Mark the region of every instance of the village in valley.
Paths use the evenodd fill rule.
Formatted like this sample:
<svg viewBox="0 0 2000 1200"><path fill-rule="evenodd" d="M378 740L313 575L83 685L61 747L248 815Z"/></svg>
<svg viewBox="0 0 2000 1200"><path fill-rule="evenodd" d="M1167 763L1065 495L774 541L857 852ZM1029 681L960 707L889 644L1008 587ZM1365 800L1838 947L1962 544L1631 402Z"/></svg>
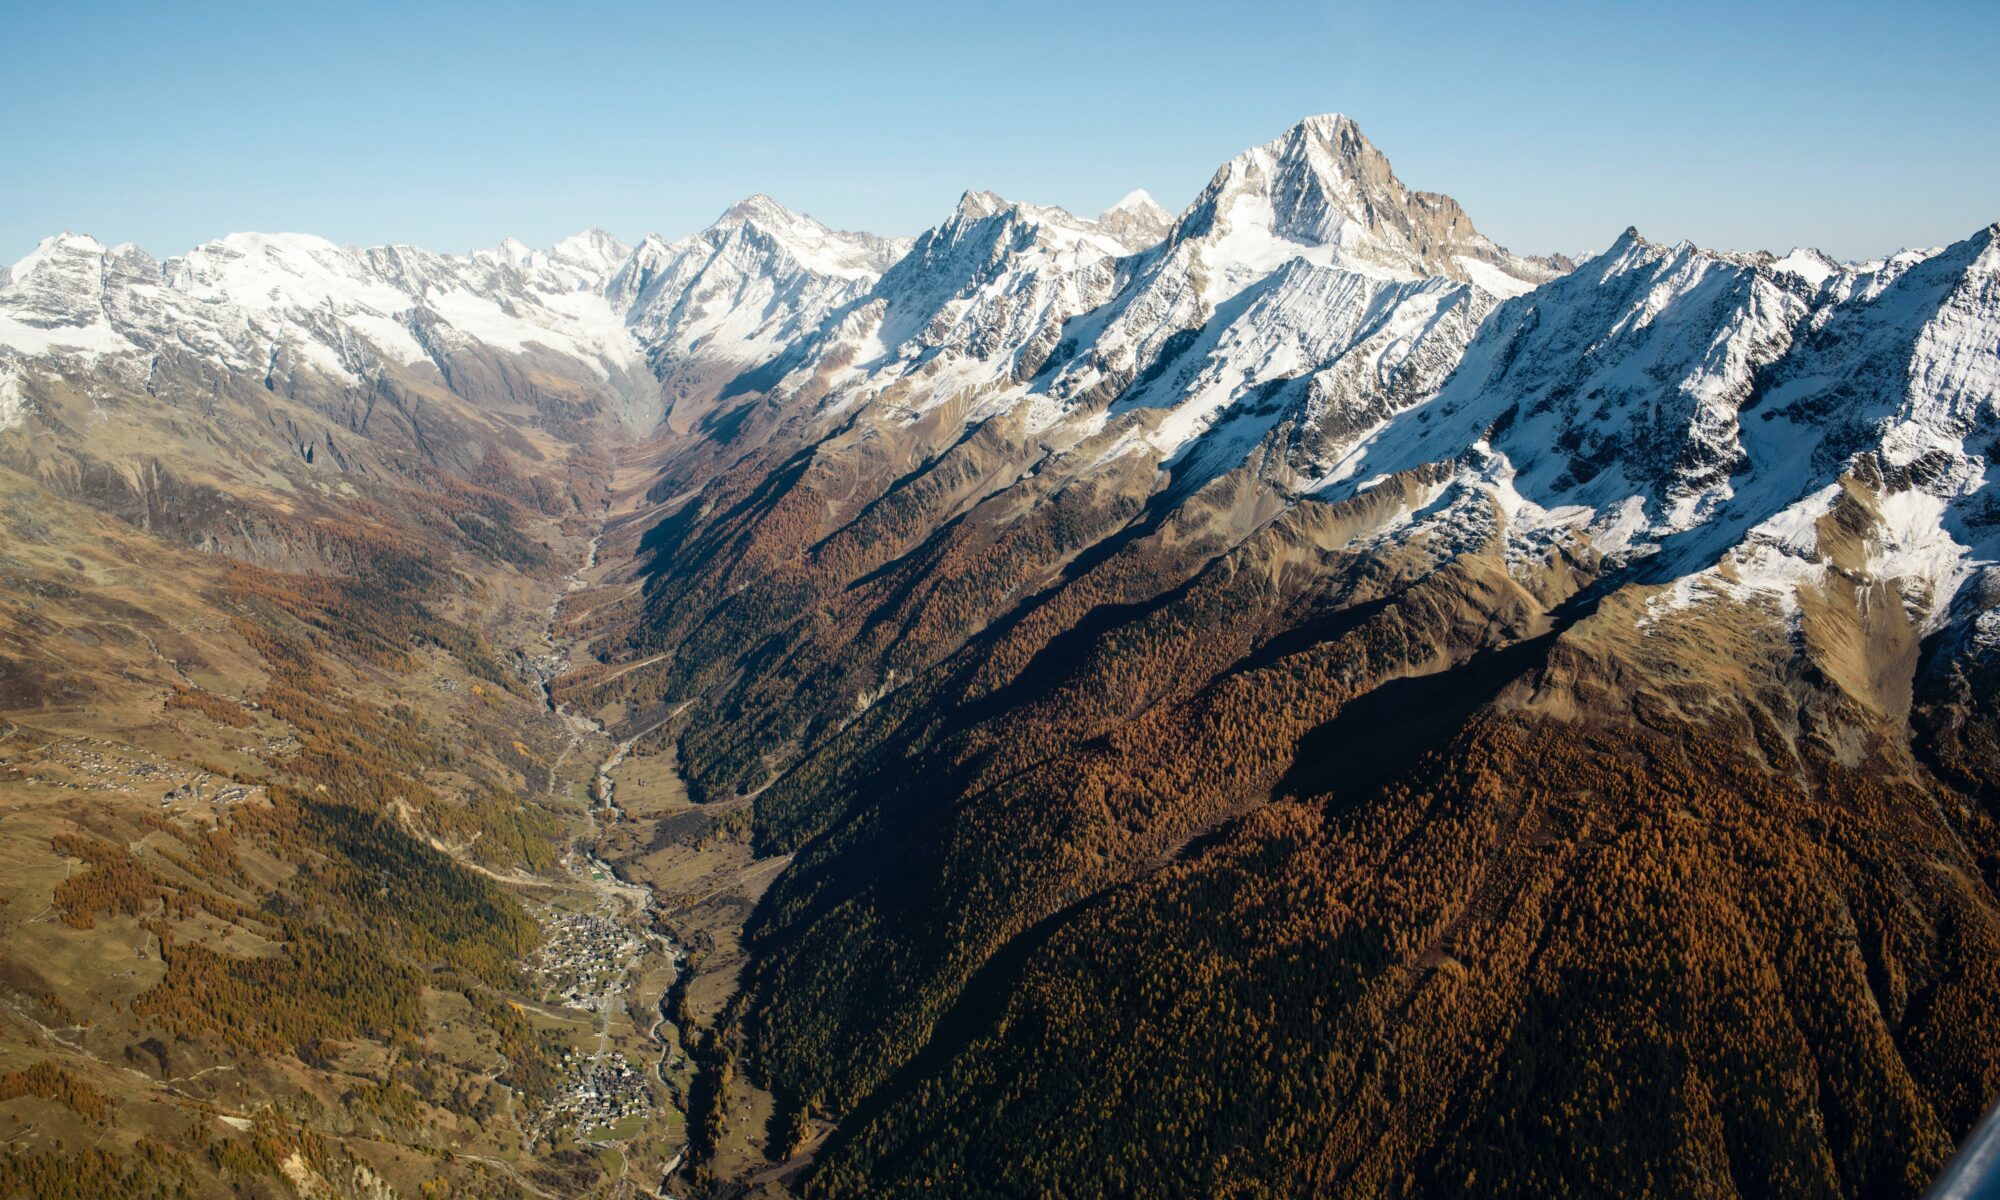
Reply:
<svg viewBox="0 0 2000 1200"><path fill-rule="evenodd" d="M545 939L533 963L534 972L547 988L546 998L573 1008L594 1010L618 1002L619 990L632 961L646 949L643 940L633 931L617 902L608 900L593 911L556 912L544 920Z"/></svg>
<svg viewBox="0 0 2000 1200"><path fill-rule="evenodd" d="M615 1050L599 1054L565 1053L562 1063L564 1080L554 1096L538 1110L525 1132L536 1141L553 1132L568 1129L583 1141L629 1137L654 1109L654 1100L642 1070L632 1065L623 1053Z"/></svg>
<svg viewBox="0 0 2000 1200"><path fill-rule="evenodd" d="M569 1141L622 1155L636 1152L644 1129L679 1129L685 1059L665 1015L666 999L687 967L687 955L672 936L653 927L651 897L619 880L606 863L572 852L562 863L571 879L589 888L569 901L550 904L538 914L545 938L527 965L546 1005L592 1016L595 1032L560 1053L554 1090L523 1113L522 1132L528 1143ZM670 1174L683 1158L675 1135L664 1149L662 1176Z"/></svg>

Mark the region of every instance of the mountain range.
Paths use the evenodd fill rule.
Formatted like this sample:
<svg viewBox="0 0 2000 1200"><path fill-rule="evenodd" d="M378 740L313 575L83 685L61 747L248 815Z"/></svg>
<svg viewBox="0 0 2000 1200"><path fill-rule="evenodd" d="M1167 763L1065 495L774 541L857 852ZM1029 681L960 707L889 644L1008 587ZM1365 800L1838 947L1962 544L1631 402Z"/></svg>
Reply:
<svg viewBox="0 0 2000 1200"><path fill-rule="evenodd" d="M1919 1195L2000 1090L2000 228L1872 262L1714 251L1626 234L1582 261L1502 249L1448 196L1408 189L1351 119L1322 115L1228 161L1178 215L1138 191L1094 218L975 191L915 239L836 231L759 194L678 242L583 233L546 250L347 249L308 235L236 234L167 260L64 233L0 275L0 715L17 747L0 784L19 791L70 738L121 746L262 792L270 812L108 813L89 827L146 864L93 913L214 954L277 954L352 936L523 1045L492 1001L522 987L331 896L376 869L367 837L412 839L443 897L493 887L485 909L540 903L553 854L488 846L566 846L654 897L634 920L692 954L687 983L656 998L686 1078L655 1077L677 1113L666 1185L718 1195ZM292 1064L257 1085L274 1110L388 1078L356 1046L440 1056L410 1113L265 1131L274 1170L304 1195L417 1178L351 1139L478 1119L431 1014L237 1038L162 1001L153 988L0 976L24 1006L46 993L92 1018L44 1050L113 1097L127 1143L187 1072L124 1049L169 1028L204 1069L258 1046ZM532 1193L620 1186L530 1138L487 1154ZM108 862L30 821L9 854ZM5 898L12 922L63 902L68 869ZM713 893L662 865L738 853ZM142 842L227 837L231 850L145 860ZM647 763L686 795L649 811L631 774ZM61 960L132 953L67 924ZM366 819L368 837L299 833ZM228 1171L190 1158L190 1187Z"/></svg>

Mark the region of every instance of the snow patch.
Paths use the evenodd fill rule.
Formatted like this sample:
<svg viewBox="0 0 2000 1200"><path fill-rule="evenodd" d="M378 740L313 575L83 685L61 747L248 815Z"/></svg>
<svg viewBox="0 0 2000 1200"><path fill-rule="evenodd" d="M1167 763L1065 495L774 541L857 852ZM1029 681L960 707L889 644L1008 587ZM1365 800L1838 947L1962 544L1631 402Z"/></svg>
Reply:
<svg viewBox="0 0 2000 1200"><path fill-rule="evenodd" d="M28 410L28 402L21 388L22 372L18 366L10 363L0 366L0 432L24 423Z"/></svg>

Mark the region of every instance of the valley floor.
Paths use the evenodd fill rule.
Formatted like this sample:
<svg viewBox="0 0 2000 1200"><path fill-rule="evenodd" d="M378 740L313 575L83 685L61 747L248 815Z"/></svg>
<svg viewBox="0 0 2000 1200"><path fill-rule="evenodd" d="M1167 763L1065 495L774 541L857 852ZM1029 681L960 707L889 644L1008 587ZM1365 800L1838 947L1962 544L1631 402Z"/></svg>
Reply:
<svg viewBox="0 0 2000 1200"><path fill-rule="evenodd" d="M683 1141L665 1152L669 1170L659 1185L660 1195L686 1195L691 1187L682 1169L692 1161L686 1126L690 1107L718 1105L730 1115L710 1145L699 1147L706 1165L699 1186L739 1195L782 1196L810 1162L809 1150L792 1161L771 1162L766 1152L774 1107L770 1095L733 1072L724 1081L703 1075L702 1044L737 997L744 960L743 926L764 891L789 862L789 856L755 858L749 838L751 795L699 805L691 800L677 770L675 742L666 735L682 705L630 712L615 704L590 714L586 721L609 745L596 769L593 786L600 803L590 806L593 882L631 907L656 949L634 972L626 996L627 1011L658 1013L650 1031L658 1044L654 1075L671 1098L671 1124ZM608 523L632 514L647 478L620 475L624 502L605 511ZM617 567L596 562L595 552L575 579L586 587L598 586ZM654 664L643 659L624 671Z"/></svg>

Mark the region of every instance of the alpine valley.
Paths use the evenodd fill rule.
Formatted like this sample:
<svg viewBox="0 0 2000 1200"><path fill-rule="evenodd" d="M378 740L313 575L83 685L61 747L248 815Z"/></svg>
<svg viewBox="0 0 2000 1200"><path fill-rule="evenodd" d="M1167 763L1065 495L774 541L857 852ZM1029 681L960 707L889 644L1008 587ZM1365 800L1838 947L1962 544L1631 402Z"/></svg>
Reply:
<svg viewBox="0 0 2000 1200"><path fill-rule="evenodd" d="M1177 215L1138 192L1094 218L975 191L915 240L836 231L756 195L695 236L623 246L606 233L460 255L240 233L167 260L64 233L0 273L0 1125L0 1196L1919 1197L2000 1091L2000 226L1875 262L1713 251L1626 234L1584 261L1510 253L1446 196L1408 189L1350 119L1325 115L1229 160Z"/></svg>

